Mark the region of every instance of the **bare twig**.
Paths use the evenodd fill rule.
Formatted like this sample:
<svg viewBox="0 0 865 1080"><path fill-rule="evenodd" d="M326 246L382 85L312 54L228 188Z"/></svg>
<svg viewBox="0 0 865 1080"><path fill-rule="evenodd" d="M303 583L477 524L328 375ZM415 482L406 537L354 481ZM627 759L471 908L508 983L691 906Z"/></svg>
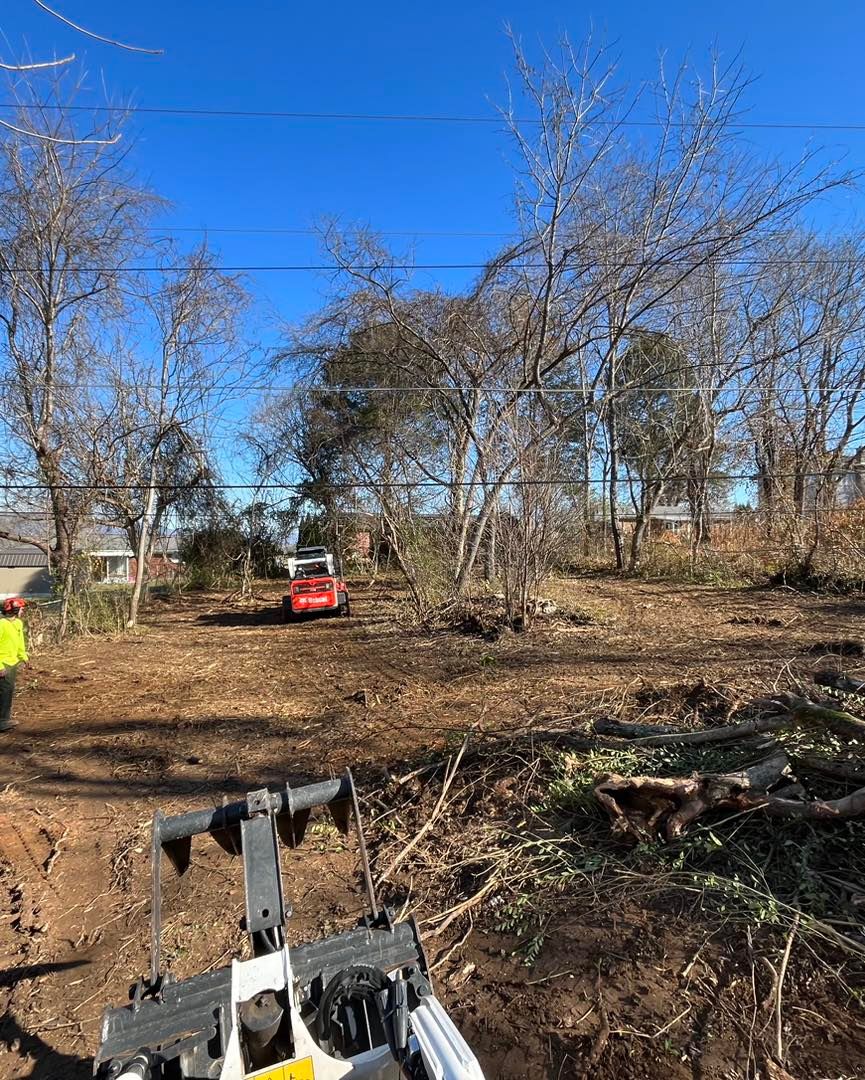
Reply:
<svg viewBox="0 0 865 1080"><path fill-rule="evenodd" d="M25 72L50 68L54 68L68 64L75 60L75 54L71 54L67 56L53 60L27 63L16 63L12 64L0 61L0 70L19 72Z"/></svg>
<svg viewBox="0 0 865 1080"><path fill-rule="evenodd" d="M470 732L465 736L462 744L452 764L447 771L440 796L430 816L416 835L394 858L379 879L380 883L386 881L395 870L432 827L436 820L442 808L470 739Z"/></svg>
<svg viewBox="0 0 865 1080"><path fill-rule="evenodd" d="M602 994L599 991L598 1005L601 1021L600 1027L593 1041L591 1049L583 1067L582 1076L586 1078L590 1077L600 1061L611 1035L611 1029L607 1012Z"/></svg>
<svg viewBox="0 0 865 1080"><path fill-rule="evenodd" d="M4 120L0 119L0 126L16 134L57 145L95 145L104 146L117 144L121 137L119 133L109 139L82 139L57 137L29 128L24 128Z"/></svg>
<svg viewBox="0 0 865 1080"><path fill-rule="evenodd" d="M776 1050L778 1062L783 1065L785 1059L784 1055L782 1021L782 994L783 984L792 949L793 941L799 925L800 913L796 911L790 931L788 935L785 948L778 970L774 1007L775 1015L776 1041Z"/></svg>

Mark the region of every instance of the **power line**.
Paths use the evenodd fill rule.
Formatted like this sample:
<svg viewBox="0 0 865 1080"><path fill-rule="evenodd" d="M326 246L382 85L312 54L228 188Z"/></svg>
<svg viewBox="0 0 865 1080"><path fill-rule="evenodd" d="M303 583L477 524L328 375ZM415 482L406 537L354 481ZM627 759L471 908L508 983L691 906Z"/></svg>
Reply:
<svg viewBox="0 0 865 1080"><path fill-rule="evenodd" d="M207 490L308 491L312 489L342 491L358 489L373 491L387 489L412 490L418 488L450 489L459 488L482 488L479 481L453 481L442 477L412 481L351 481L343 483L333 482L269 482L189 484L80 484L68 483L52 485L41 483L0 483L0 490L13 491L46 491L53 489L69 491L148 491L152 488L162 491L200 491ZM710 483L741 481L756 483L763 480L804 479L826 478L842 480L849 475L860 475L859 471L837 469L833 471L794 473L755 474L749 473L715 475L707 478ZM596 478L551 476L542 478L518 479L503 482L504 488L546 486L584 486L609 485L609 477ZM664 484L680 483L694 479L687 474L665 476ZM626 477L616 480L619 485L630 485L640 481Z"/></svg>
<svg viewBox="0 0 865 1080"><path fill-rule="evenodd" d="M565 386L551 386L529 387L519 386L431 385L427 384L399 386L365 385L356 386L302 385L276 385L267 383L229 384L220 388L238 392L270 392L291 397L301 397L312 394L343 396L354 394L460 393L499 394L581 395L585 396L654 393L692 394L696 393L733 394L753 394L806 395L810 389L821 395L838 394L858 397L865 394L865 387L834 386L828 387L766 385L642 386L638 384L627 384L610 388L606 386L587 387ZM83 381L69 382L52 382L51 390L108 390L128 392L132 390L162 391L160 384L139 383L124 385ZM15 387L18 383L12 379L0 379L0 386Z"/></svg>
<svg viewBox="0 0 865 1080"><path fill-rule="evenodd" d="M255 273L266 272L360 272L367 273L425 271L460 271L489 269L493 260L482 262L424 263L417 262L356 264L306 263L231 265L188 265L180 264L76 267L61 269L60 274L89 274L189 272ZM662 258L637 262L617 262L609 269L672 269L713 265L756 267L784 266L809 267L850 266L865 263L859 255L812 259L768 257L763 258L727 257L709 255L692 260ZM59 271L47 267L11 266L0 266L0 274L46 274ZM503 262L500 268L508 270L528 270L549 271L545 263ZM562 273L593 269L598 263L584 263L577 266L562 265Z"/></svg>
<svg viewBox="0 0 865 1080"><path fill-rule="evenodd" d="M194 233L264 234L315 236L322 237L322 229L310 227L268 225L253 225L249 226L221 225L214 226L206 225L165 225L144 225L145 231L159 233L173 232ZM408 237L470 237L520 239L520 233L516 230L506 231L443 229L383 229L376 228L369 230L377 235ZM780 231L764 233L763 236L784 236L788 233Z"/></svg>
<svg viewBox="0 0 865 1080"><path fill-rule="evenodd" d="M51 103L35 103L26 107L31 110L70 112L155 115L238 119L303 120L344 122L348 121L400 123L460 124L490 126L512 123L528 126L540 126L544 121L537 117L512 118L463 114L407 113L378 113L248 109L188 106L152 106L70 105ZM853 123L762 121L743 121L729 124L737 130L772 130L865 132L865 123ZM584 125L599 126L646 128L669 127L686 129L695 125L686 120L585 118ZM18 111L21 106L11 103L1 103L0 108Z"/></svg>

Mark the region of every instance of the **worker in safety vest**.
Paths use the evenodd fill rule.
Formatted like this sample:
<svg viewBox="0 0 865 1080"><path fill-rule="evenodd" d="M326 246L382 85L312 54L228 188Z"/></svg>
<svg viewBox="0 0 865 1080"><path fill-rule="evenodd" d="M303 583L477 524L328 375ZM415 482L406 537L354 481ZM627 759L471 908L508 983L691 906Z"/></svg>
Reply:
<svg viewBox="0 0 865 1080"><path fill-rule="evenodd" d="M5 599L2 605L2 616L0 616L0 731L8 730L16 724L11 717L16 677L19 665L29 661L26 645L24 626L21 614L26 606L25 601L16 597Z"/></svg>

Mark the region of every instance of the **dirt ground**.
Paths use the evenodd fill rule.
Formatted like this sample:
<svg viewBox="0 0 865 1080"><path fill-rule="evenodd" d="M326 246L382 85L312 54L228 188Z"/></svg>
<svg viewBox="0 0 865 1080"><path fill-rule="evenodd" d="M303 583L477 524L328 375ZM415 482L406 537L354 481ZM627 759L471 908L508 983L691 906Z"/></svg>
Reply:
<svg viewBox="0 0 865 1080"><path fill-rule="evenodd" d="M361 788L452 742L475 723L482 732L529 730L546 719L577 716L585 696L731 679L763 691L815 667L827 641L864 636L865 604L861 599L625 581L598 577L557 583L552 594L590 613L593 621L489 641L456 633L426 634L400 623L393 593L380 586L355 590L353 618L281 625L276 587L247 607L201 593L154 601L142 632L116 639L81 639L60 650L34 650L33 665L19 680L18 728L0 739L0 963L0 1077L89 1077L103 1007L125 1001L130 984L148 967L149 823L156 807L172 812L207 806L275 781L303 782L354 768ZM732 1047L742 1036L723 1022L723 994L737 992L718 948L713 978L693 964L706 933L677 919L624 910L600 920L576 914L548 941L533 968L517 963L495 931L478 929L463 947L453 939L433 941L440 988L491 1077L574 1076L566 1049L591 1038L599 1022L587 990L601 968L620 988L604 1070L591 1075L654 1078L739 1076ZM224 964L240 944L241 868L206 838L195 843L191 871L165 886L164 956L179 976ZM361 908L356 854L323 820L300 849L285 853L285 885L295 908L290 935L295 942L353 924ZM865 1077L865 1024L836 1000L815 1001L801 1052L816 1078ZM663 1029L673 1036L685 1026L712 1051L688 1054ZM440 897L420 895L415 902L419 920L436 914Z"/></svg>

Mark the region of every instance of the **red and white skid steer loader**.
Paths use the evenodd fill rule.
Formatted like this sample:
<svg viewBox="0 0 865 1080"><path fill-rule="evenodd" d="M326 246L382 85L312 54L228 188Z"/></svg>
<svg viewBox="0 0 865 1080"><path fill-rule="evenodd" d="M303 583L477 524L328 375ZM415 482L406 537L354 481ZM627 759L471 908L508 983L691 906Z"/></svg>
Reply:
<svg viewBox="0 0 865 1080"><path fill-rule="evenodd" d="M350 772L344 778L302 786L251 791L243 801L167 818L157 811L153 825L151 971L132 988L130 1004L106 1011L93 1075L104 1080L485 1080L478 1061L434 993L424 951L414 920L398 922L376 900L362 832L356 791ZM245 928L250 938L249 957L180 981L162 968L160 957L161 905L160 878L164 856L182 874L190 864L192 836L208 832L227 852L243 857L246 900ZM284 898L279 853L280 840L293 847L300 843L312 808L327 806L340 830L347 831L354 817L369 910L356 927L310 943L288 946L285 926L292 910Z"/></svg>
<svg viewBox="0 0 865 1080"><path fill-rule="evenodd" d="M291 580L289 591L282 599L283 617L286 622L294 621L305 616L320 614L350 616L350 600L346 583L336 571L334 556L323 547L300 547L288 562L289 576Z"/></svg>

